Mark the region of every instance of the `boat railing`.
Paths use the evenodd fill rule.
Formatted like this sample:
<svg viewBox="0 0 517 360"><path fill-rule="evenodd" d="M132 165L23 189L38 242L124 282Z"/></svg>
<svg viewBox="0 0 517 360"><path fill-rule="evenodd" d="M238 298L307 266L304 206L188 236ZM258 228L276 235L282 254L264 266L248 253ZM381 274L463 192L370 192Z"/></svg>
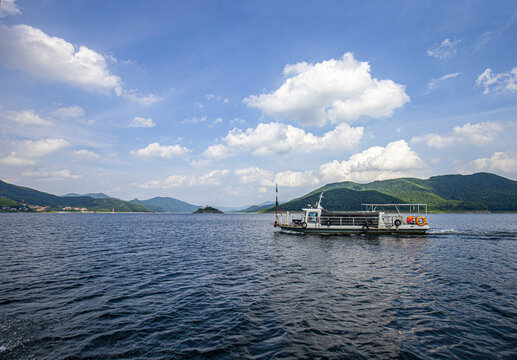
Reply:
<svg viewBox="0 0 517 360"><path fill-rule="evenodd" d="M379 223L378 217L366 216L321 216L320 219L320 224L324 226L359 226L378 227Z"/></svg>
<svg viewBox="0 0 517 360"><path fill-rule="evenodd" d="M278 213L276 215L276 223L280 225L300 225L303 221L305 213L303 212L294 212L286 211L288 212L284 212Z"/></svg>
<svg viewBox="0 0 517 360"><path fill-rule="evenodd" d="M290 212L289 211L276 214L276 225L297 226L304 227L313 223L316 227L325 226L364 226L376 228L380 226L379 222L382 221L383 225L380 227L396 227L401 224L417 224L421 225L427 223L427 213L415 211L401 212L399 211L391 213L382 212L381 219L377 216L348 215L324 216L317 217L310 219L306 219L306 212ZM382 205L387 206L387 204L373 204L375 209L380 210L378 207ZM417 222L420 217L425 219L422 224ZM399 204L402 205L424 205L426 210L425 204Z"/></svg>

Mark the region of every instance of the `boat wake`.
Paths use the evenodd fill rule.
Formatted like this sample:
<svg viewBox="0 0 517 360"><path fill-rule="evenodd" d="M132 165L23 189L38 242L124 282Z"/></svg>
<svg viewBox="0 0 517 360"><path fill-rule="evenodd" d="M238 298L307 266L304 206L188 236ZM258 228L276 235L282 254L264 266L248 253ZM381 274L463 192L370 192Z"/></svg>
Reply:
<svg viewBox="0 0 517 360"><path fill-rule="evenodd" d="M459 233L455 230L453 229L439 229L435 230L432 230L428 231L429 236L430 235L439 234L455 234Z"/></svg>
<svg viewBox="0 0 517 360"><path fill-rule="evenodd" d="M453 229L444 229L440 230L433 230L428 233L428 235L436 237L443 237L449 235L453 235L458 236L465 239L474 240L517 240L517 233L512 231L457 231Z"/></svg>

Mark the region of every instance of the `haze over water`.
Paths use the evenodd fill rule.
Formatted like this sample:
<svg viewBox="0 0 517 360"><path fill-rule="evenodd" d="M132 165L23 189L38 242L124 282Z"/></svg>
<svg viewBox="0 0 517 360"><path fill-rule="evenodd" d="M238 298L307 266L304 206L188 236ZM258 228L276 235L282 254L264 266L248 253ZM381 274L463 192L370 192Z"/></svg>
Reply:
<svg viewBox="0 0 517 360"><path fill-rule="evenodd" d="M0 359L129 358L163 359L178 358L421 358L508 359L517 357L517 214L462 214L430 215L431 234L418 237L318 236L285 234L272 230L273 215L99 214L1 214L0 223Z"/></svg>

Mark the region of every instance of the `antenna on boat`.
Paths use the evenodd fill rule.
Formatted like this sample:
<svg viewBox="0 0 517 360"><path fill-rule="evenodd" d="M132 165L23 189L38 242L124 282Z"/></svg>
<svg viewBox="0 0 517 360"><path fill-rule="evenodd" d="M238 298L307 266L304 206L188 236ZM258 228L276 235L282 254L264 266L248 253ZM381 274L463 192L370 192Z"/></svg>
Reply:
<svg viewBox="0 0 517 360"><path fill-rule="evenodd" d="M323 194L325 192L321 192L316 208L318 209L322 209L321 202L322 202Z"/></svg>

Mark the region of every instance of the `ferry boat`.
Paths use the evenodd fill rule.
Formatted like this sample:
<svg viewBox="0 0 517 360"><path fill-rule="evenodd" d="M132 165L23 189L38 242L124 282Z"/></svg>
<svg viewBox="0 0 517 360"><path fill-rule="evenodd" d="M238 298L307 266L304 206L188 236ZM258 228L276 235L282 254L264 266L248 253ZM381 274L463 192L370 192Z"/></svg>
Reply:
<svg viewBox="0 0 517 360"><path fill-rule="evenodd" d="M366 211L326 211L321 204L323 196L322 192L315 208L311 207L305 208L300 212L287 212L280 210L276 201L276 214L274 226L286 231L317 234L332 234L336 235L347 234L405 234L412 235L425 234L429 229L427 217L427 204L362 204Z"/></svg>

